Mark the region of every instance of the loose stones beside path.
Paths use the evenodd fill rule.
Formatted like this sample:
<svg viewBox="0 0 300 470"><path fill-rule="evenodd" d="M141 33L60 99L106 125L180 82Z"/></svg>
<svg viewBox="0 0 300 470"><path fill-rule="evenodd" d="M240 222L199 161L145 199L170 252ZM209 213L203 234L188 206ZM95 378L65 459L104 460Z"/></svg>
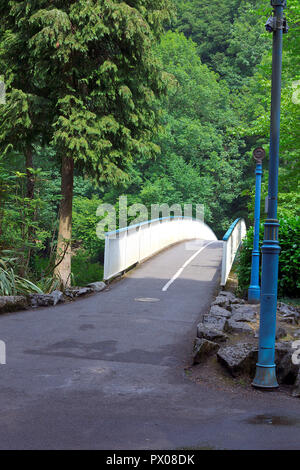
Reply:
<svg viewBox="0 0 300 470"><path fill-rule="evenodd" d="M220 331L224 331L226 323L226 318L224 317L220 317L212 315L204 315L203 320L203 325L205 325L207 327L216 329Z"/></svg>
<svg viewBox="0 0 300 470"><path fill-rule="evenodd" d="M232 292L221 291L213 302L209 311L197 326L197 338L194 345L193 358L193 364L202 364L206 358L212 355L216 355L217 360L232 377L247 376L253 379L255 372L258 354L259 310L259 306L245 303L245 301L234 296ZM278 303L278 323L276 333L275 361L277 366L277 377L280 384L293 385L293 395L300 398L300 378L299 365L294 364L292 358L293 353L292 342L300 337L300 330L295 327L300 323L300 315L297 308L291 307L282 303Z"/></svg>
<svg viewBox="0 0 300 470"><path fill-rule="evenodd" d="M213 305L210 310L209 314L210 316L221 317L230 318L231 316L231 312L227 310L226 309L216 305Z"/></svg>
<svg viewBox="0 0 300 470"><path fill-rule="evenodd" d="M198 364L202 362L209 355L213 354L217 352L220 346L216 343L205 339L202 339L196 338L194 345L194 364Z"/></svg>
<svg viewBox="0 0 300 470"><path fill-rule="evenodd" d="M247 306L235 306L235 304L232 308L232 320L236 321L237 322L256 322L257 314L257 310L255 307Z"/></svg>
<svg viewBox="0 0 300 470"><path fill-rule="evenodd" d="M283 303L279 302L278 305L278 316L280 317L281 321L294 325L298 325L300 321L300 314L296 308L291 306L289 306Z"/></svg>
<svg viewBox="0 0 300 470"><path fill-rule="evenodd" d="M56 290L49 294L32 294L28 296L29 301L29 305L31 308L44 307L53 306L60 302L64 302L64 296L62 292L57 290Z"/></svg>
<svg viewBox="0 0 300 470"><path fill-rule="evenodd" d="M248 323L240 321L235 321L233 318L228 320L225 326L225 328L227 332L238 333L247 333L252 334L255 332L254 331Z"/></svg>
<svg viewBox="0 0 300 470"><path fill-rule="evenodd" d="M49 294L30 294L26 296L0 296L0 313L4 313L33 308L54 306L65 301L92 293L97 293L102 291L106 288L106 284L102 281L92 283L85 287L72 287L67 289L63 292L56 290Z"/></svg>
<svg viewBox="0 0 300 470"><path fill-rule="evenodd" d="M28 306L28 302L26 297L24 296L1 296L0 299L0 313L14 311L25 309Z"/></svg>
<svg viewBox="0 0 300 470"><path fill-rule="evenodd" d="M218 342L225 342L228 338L228 336L222 331L215 328L211 325L206 326L205 324L201 323L199 323L197 329L197 337L201 339L203 338L211 341Z"/></svg>
<svg viewBox="0 0 300 470"><path fill-rule="evenodd" d="M218 351L217 356L219 362L227 368L233 377L243 374L252 374L255 370L255 365L257 361L257 349L250 343L240 343L233 346L229 346L222 349Z"/></svg>

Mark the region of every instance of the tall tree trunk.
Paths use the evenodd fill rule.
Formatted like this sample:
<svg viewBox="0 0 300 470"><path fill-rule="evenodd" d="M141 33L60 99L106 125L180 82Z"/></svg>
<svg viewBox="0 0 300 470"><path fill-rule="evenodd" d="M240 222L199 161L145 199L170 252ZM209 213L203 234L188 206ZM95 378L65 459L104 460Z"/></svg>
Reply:
<svg viewBox="0 0 300 470"><path fill-rule="evenodd" d="M57 265L55 269L55 272L60 278L64 287L70 286L71 282L71 246L72 224L72 207L73 191L74 169L74 160L66 156L62 157L61 184L61 190L62 198L60 206L58 239L57 248Z"/></svg>
<svg viewBox="0 0 300 470"><path fill-rule="evenodd" d="M27 144L25 148L25 163L27 180L26 181L26 197L32 202L34 198L35 182L35 178L33 173L32 175L31 169L33 169L33 149L31 144ZM29 242L29 246L26 255L22 264L21 275L26 277L28 268L30 262L31 254L32 250L30 244L33 242L35 229L34 231L33 226L29 225L27 235L27 242ZM35 214L33 220L35 222ZM25 243L26 236L25 235L24 240ZM30 201L28 205L30 206Z"/></svg>
<svg viewBox="0 0 300 470"><path fill-rule="evenodd" d="M30 168L33 168L33 150L31 145L27 145L25 149L26 168L27 182L27 198L32 199L34 198L34 183L35 183L34 179L34 175L31 173Z"/></svg>

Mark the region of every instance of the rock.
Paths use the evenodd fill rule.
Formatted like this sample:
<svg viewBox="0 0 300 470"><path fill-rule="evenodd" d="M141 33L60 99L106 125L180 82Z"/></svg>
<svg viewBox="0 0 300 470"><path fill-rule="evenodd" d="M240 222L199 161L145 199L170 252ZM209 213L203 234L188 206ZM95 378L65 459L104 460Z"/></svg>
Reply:
<svg viewBox="0 0 300 470"><path fill-rule="evenodd" d="M238 313L247 315L247 314L252 315L254 314L255 316L258 312L258 308L257 305L249 304L242 304L244 305L238 304L232 304L232 312L233 314Z"/></svg>
<svg viewBox="0 0 300 470"><path fill-rule="evenodd" d="M29 295L30 303L32 308L36 308L42 306L52 306L54 303L54 297L49 294L31 294Z"/></svg>
<svg viewBox="0 0 300 470"><path fill-rule="evenodd" d="M239 306L238 308L234 307L232 310L232 315L231 319L234 321L239 322L256 322L256 311L245 306Z"/></svg>
<svg viewBox="0 0 300 470"><path fill-rule="evenodd" d="M211 315L204 315L203 318L203 324L208 327L211 328L216 329L220 331L224 331L224 329L226 322L226 318L224 317L218 317Z"/></svg>
<svg viewBox="0 0 300 470"><path fill-rule="evenodd" d="M277 310L280 314L285 315L283 314L289 315L292 313L297 313L297 309L294 307L286 304L282 302L278 302L277 309Z"/></svg>
<svg viewBox="0 0 300 470"><path fill-rule="evenodd" d="M295 325L297 325L298 324L300 319L300 315L297 310L293 307L288 305L281 302L280 303L279 301L277 310L280 316L282 321Z"/></svg>
<svg viewBox="0 0 300 470"><path fill-rule="evenodd" d="M0 296L0 312L3 313L15 311L25 309L28 307L28 301L26 297L24 296Z"/></svg>
<svg viewBox="0 0 300 470"><path fill-rule="evenodd" d="M295 397L300 397L300 368L298 372L298 373L294 387L292 394Z"/></svg>
<svg viewBox="0 0 300 470"><path fill-rule="evenodd" d="M219 306L224 308L228 308L230 307L230 303L229 299L225 296L217 296L215 300L212 304L212 306Z"/></svg>
<svg viewBox="0 0 300 470"><path fill-rule="evenodd" d="M232 300L229 302L233 305L237 304L241 304L241 305L246 303L245 300L238 298L236 298Z"/></svg>
<svg viewBox="0 0 300 470"><path fill-rule="evenodd" d="M238 344L220 349L217 354L218 361L230 372L233 377L237 377L238 375L245 374L253 376L255 372L257 359L257 355L258 351L256 347L249 343L238 343Z"/></svg>
<svg viewBox="0 0 300 470"><path fill-rule="evenodd" d="M293 351L291 349L290 351L286 353L280 361L276 360L277 366L277 378L280 384L281 383L287 384L291 385L295 383L298 375L299 369L299 365L294 364L292 358Z"/></svg>
<svg viewBox="0 0 300 470"><path fill-rule="evenodd" d="M218 342L222 342L227 341L228 337L225 333L210 326L207 326L202 323L199 323L197 327L197 334L198 338L203 338L212 341Z"/></svg>
<svg viewBox="0 0 300 470"><path fill-rule="evenodd" d="M279 326L276 330L276 340L278 340L285 337L286 335L287 337L287 331L281 326Z"/></svg>
<svg viewBox="0 0 300 470"><path fill-rule="evenodd" d="M235 333L253 333L254 331L249 324L241 321L235 321L232 319L228 319L225 326L225 331Z"/></svg>
<svg viewBox="0 0 300 470"><path fill-rule="evenodd" d="M204 361L205 358L217 352L220 346L218 344L208 340L196 338L195 342L194 343L193 356L193 360L194 364L198 364Z"/></svg>
<svg viewBox="0 0 300 470"><path fill-rule="evenodd" d="M237 299L235 295L232 292L228 291L220 291L219 294L219 296L223 296L225 297L231 302L235 301Z"/></svg>
<svg viewBox="0 0 300 470"><path fill-rule="evenodd" d="M293 355L292 354L292 343L288 341L284 342L277 342L275 345L275 363L278 365L286 355L287 354Z"/></svg>
<svg viewBox="0 0 300 470"><path fill-rule="evenodd" d="M230 318L231 314L231 312L217 305L213 305L210 310L209 315L216 316L214 317L219 317Z"/></svg>
<svg viewBox="0 0 300 470"><path fill-rule="evenodd" d="M30 294L29 297L30 304L32 308L52 306L56 305L58 302L62 302L64 301L64 297L62 292L56 290L49 294Z"/></svg>
<svg viewBox="0 0 300 470"><path fill-rule="evenodd" d="M296 315L286 316L285 315L281 317L281 321L294 325L298 325L299 321L299 319L298 314L294 314Z"/></svg>
<svg viewBox="0 0 300 470"><path fill-rule="evenodd" d="M295 338L299 338L300 336L300 330L295 330L297 331L294 331L293 335Z"/></svg>
<svg viewBox="0 0 300 470"><path fill-rule="evenodd" d="M99 292L103 291L106 287L106 285L105 283L101 281L102 282L96 282L88 284L87 288L88 287L91 288L93 292Z"/></svg>
<svg viewBox="0 0 300 470"><path fill-rule="evenodd" d="M93 292L92 288L90 287L81 287L83 288L75 287L70 287L72 288L67 288L65 291L65 295L72 298L81 296Z"/></svg>
<svg viewBox="0 0 300 470"><path fill-rule="evenodd" d="M62 292L58 290L56 290L52 292L51 295L52 296L54 300L53 305L55 306L56 304L60 302L64 302L64 296Z"/></svg>
<svg viewBox="0 0 300 470"><path fill-rule="evenodd" d="M75 291L76 298L77 297L83 295L85 295L92 292L92 288L88 287L82 287Z"/></svg>

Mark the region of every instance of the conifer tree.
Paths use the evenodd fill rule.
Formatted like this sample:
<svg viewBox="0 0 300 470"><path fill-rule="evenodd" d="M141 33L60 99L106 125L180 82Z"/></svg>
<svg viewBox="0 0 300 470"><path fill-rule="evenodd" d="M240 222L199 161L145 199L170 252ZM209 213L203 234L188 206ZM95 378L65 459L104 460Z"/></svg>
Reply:
<svg viewBox="0 0 300 470"><path fill-rule="evenodd" d="M74 169L102 181L118 182L126 177L128 163L138 154L148 155L159 150L151 141L151 136L156 124L155 98L165 92L165 83L163 74L153 52L153 43L159 38L164 22L170 15L170 3L165 0L131 0L120 2L113 0L46 0L8 1L0 0L0 61L11 98L11 108L15 110L14 93L23 97L20 112L25 110L19 134L14 133L12 118L7 114L0 131L6 126L11 132L6 132L7 136L32 145L36 138L40 138L51 144L56 150L57 159L61 166L61 199L57 255L63 258L57 268L57 272L65 286L70 284L71 262L71 236L73 181Z"/></svg>

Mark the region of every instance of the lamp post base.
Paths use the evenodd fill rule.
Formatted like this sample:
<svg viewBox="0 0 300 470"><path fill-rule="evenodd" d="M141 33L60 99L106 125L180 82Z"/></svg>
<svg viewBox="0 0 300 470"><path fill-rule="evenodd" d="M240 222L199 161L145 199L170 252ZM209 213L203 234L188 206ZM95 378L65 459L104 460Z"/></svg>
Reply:
<svg viewBox="0 0 300 470"><path fill-rule="evenodd" d="M276 376L276 365L264 366L257 364L256 373L256 375L252 383L252 386L256 388L269 389L274 389L279 387Z"/></svg>
<svg viewBox="0 0 300 470"><path fill-rule="evenodd" d="M256 304L260 303L260 286L250 286L248 290L248 303L252 304Z"/></svg>

